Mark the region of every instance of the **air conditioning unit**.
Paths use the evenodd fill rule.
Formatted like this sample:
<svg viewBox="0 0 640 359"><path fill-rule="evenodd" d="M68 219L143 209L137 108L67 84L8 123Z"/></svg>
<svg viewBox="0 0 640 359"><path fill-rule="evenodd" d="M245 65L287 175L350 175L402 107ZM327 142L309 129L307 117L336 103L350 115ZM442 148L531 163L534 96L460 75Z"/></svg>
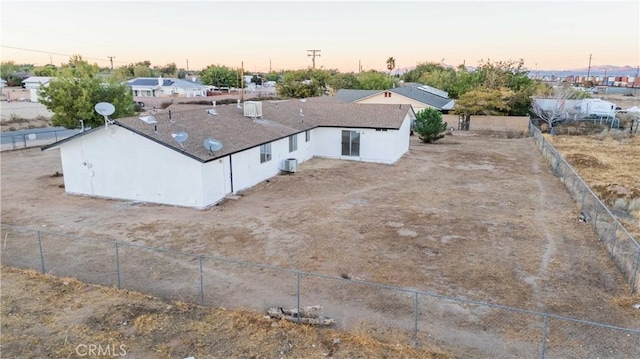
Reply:
<svg viewBox="0 0 640 359"><path fill-rule="evenodd" d="M283 162L282 171L291 173L295 173L297 170L298 163L297 159L293 158L289 158L291 159L285 159Z"/></svg>
<svg viewBox="0 0 640 359"><path fill-rule="evenodd" d="M258 101L245 101L243 105L244 111L244 116L254 118L261 118L262 116L262 103Z"/></svg>

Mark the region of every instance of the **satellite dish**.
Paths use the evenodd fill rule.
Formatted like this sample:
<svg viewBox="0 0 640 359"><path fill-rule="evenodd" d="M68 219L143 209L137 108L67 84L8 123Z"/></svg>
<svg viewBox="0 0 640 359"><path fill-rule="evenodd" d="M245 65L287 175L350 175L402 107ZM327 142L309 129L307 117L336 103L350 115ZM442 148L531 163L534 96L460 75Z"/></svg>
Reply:
<svg viewBox="0 0 640 359"><path fill-rule="evenodd" d="M180 132L176 133L172 133L171 135L174 139L177 142L181 144L187 140L188 138L188 133L184 132Z"/></svg>
<svg viewBox="0 0 640 359"><path fill-rule="evenodd" d="M95 105L94 108L96 112L103 116L108 116L114 113L115 112L115 108L113 104L106 102L100 102Z"/></svg>
<svg viewBox="0 0 640 359"><path fill-rule="evenodd" d="M182 143L186 141L188 137L188 133L184 132L180 132L176 133L172 133L171 135L174 139L179 144L183 151L185 149Z"/></svg>
<svg viewBox="0 0 640 359"><path fill-rule="evenodd" d="M203 144L205 148L206 149L213 153L214 151L218 151L222 149L223 146L221 142L217 140L213 139L205 139Z"/></svg>

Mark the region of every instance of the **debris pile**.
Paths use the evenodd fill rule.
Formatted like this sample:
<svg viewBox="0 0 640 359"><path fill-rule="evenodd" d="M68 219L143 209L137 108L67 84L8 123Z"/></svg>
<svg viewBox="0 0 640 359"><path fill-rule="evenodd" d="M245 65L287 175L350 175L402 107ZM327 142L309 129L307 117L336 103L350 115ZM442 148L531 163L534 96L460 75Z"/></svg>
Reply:
<svg viewBox="0 0 640 359"><path fill-rule="evenodd" d="M270 318L279 319L283 319L291 322L322 326L329 326L335 324L335 320L334 319L321 316L318 313L322 306L310 306L308 307L301 307L299 313L297 308L289 309L284 309L281 307L275 307L268 309L267 313Z"/></svg>

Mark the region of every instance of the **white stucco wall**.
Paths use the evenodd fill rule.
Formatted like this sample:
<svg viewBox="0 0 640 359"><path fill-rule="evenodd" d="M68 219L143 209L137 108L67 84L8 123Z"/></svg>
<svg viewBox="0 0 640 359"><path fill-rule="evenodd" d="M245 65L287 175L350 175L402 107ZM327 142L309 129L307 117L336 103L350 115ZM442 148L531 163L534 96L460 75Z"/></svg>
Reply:
<svg viewBox="0 0 640 359"><path fill-rule="evenodd" d="M113 125L63 144L60 148L66 193L184 206L203 208L215 202L217 197L224 196L225 182L222 173L222 164L217 163L204 164L122 128ZM205 191L203 176L208 178Z"/></svg>
<svg viewBox="0 0 640 359"><path fill-rule="evenodd" d="M234 192L248 188L278 174L282 168L284 159L294 158L297 159L299 164L313 157L312 147L313 141L313 132L310 142L305 142L305 136L304 132L297 134L297 151L289 152L289 137L271 142L271 151L272 157L270 161L260 163L260 146L255 147L232 155L233 169L233 182Z"/></svg>
<svg viewBox="0 0 640 359"><path fill-rule="evenodd" d="M408 114L399 130L376 131L375 129L351 128L315 128L312 135L316 137L313 140L314 152L316 156L321 157L390 164L398 161L403 154L408 151L409 142L410 122ZM342 130L358 131L360 134L360 156L342 156Z"/></svg>

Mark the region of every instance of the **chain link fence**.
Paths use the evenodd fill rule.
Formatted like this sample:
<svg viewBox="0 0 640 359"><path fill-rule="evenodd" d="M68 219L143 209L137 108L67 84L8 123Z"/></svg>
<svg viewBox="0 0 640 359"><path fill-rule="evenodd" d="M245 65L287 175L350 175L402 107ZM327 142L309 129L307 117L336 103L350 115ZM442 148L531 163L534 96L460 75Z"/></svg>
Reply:
<svg viewBox="0 0 640 359"><path fill-rule="evenodd" d="M28 269L63 277L74 277L85 282L148 293L162 298L197 303L213 307L242 308L263 312L272 307L295 309L309 306L322 305L321 315L335 319L335 327L365 332L371 336L416 346L427 345L440 347L462 357L484 357L501 358L524 357L573 358L596 357L621 358L640 357L640 329L625 328L579 320L561 316L448 296L410 288L404 288L223 258L193 254L114 241L90 239L63 234L2 224L0 228L2 241L1 262L5 265Z"/></svg>
<svg viewBox="0 0 640 359"><path fill-rule="evenodd" d="M628 280L632 293L635 293L640 285L639 267L640 263L640 245L611 212L609 208L597 197L585 182L560 154L545 138L540 131L534 124L530 122L530 132L534 138L543 156L549 161L554 173L566 187L574 200L576 200L580 208L580 219L589 223L609 252L612 259Z"/></svg>
<svg viewBox="0 0 640 359"><path fill-rule="evenodd" d="M48 145L69 137L81 132L81 130L58 129L54 130L38 129L34 129L30 130L24 130L8 132L5 132L0 135L0 151L21 149L25 148Z"/></svg>

